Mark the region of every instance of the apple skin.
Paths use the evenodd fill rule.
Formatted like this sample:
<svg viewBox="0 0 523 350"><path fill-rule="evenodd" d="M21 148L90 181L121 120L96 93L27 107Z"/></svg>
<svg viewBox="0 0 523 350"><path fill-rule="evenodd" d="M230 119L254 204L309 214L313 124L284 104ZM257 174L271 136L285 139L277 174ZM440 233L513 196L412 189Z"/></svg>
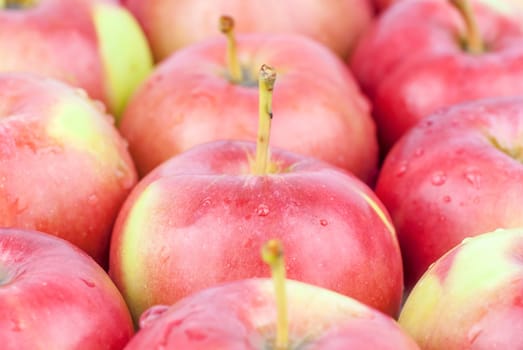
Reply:
<svg viewBox="0 0 523 350"><path fill-rule="evenodd" d="M271 141L272 145L321 159L352 172L369 184L374 181L377 173L378 148L375 124L371 116L369 105L343 61L324 48L307 38L288 35L248 34L238 37L238 56L249 76L256 78L261 64L269 64L276 68L278 76L274 89ZM256 140L258 124L258 90L255 78L251 86L231 83L227 77L226 58L226 38L219 37L181 50L160 65L136 92L123 115L119 129L128 142L139 173L143 176L164 161L198 144L221 139L246 140Z"/></svg>
<svg viewBox="0 0 523 350"><path fill-rule="evenodd" d="M260 278L236 281L216 286L187 297L170 307L153 307L146 312L141 319L142 328L125 348L125 350L162 348L195 350L199 349L266 349L273 348L276 327L275 322L277 315L272 280ZM351 349L414 350L420 348L400 328L393 319L352 299L325 289L287 279L286 288L288 299L289 339L291 345L288 350L297 349Z"/></svg>
<svg viewBox="0 0 523 350"><path fill-rule="evenodd" d="M399 320L400 324L418 343L423 350L450 349L523 349L523 339L521 335L523 331L523 230L519 228L507 230L501 229L471 238L451 250L437 261L424 275L411 292L404 305Z"/></svg>
<svg viewBox="0 0 523 350"><path fill-rule="evenodd" d="M105 271L91 258L78 248L63 240L41 232L16 229L0 228L0 335L3 349L58 349L122 349L134 333L132 320L123 298Z"/></svg>
<svg viewBox="0 0 523 350"><path fill-rule="evenodd" d="M182 48L217 35L217 19L224 14L235 18L237 33L290 33L304 35L317 41L342 57L347 57L361 35L373 20L373 8L370 0L342 0L326 4L320 0L252 0L247 2L242 0L222 0L211 3L205 0L120 0L122 4L128 7L138 20L148 38L156 60L160 61Z"/></svg>
<svg viewBox="0 0 523 350"><path fill-rule="evenodd" d="M102 101L115 116L119 116L123 110L129 97L137 86L152 71L152 56L145 37L139 25L130 13L115 1L93 0L38 0L36 5L29 9L0 9L0 51L2 55L0 72L24 71L51 77L85 89L91 98Z"/></svg>
<svg viewBox="0 0 523 350"><path fill-rule="evenodd" d="M124 141L112 123L112 117L101 112L98 105L87 98L83 92L58 81L19 73L2 73L0 77L0 227L18 227L46 232L63 238L82 248L102 265L107 265L109 239L116 216L124 200L137 181L137 175Z"/></svg>
<svg viewBox="0 0 523 350"><path fill-rule="evenodd" d="M463 31L463 20L458 13L447 1L433 0L403 0L391 7L381 16L372 30L362 39L351 60L351 67L356 77L373 103L373 110L383 151L387 151L403 134L420 120L440 108L465 101L490 97L519 95L523 89L523 34L520 24L479 3L474 6L478 24L489 51L483 54L471 54L461 47L458 38Z"/></svg>
<svg viewBox="0 0 523 350"><path fill-rule="evenodd" d="M139 182L126 201L118 217L112 236L109 272L125 298L136 320L146 308L156 304L171 304L187 295L221 282L253 277L264 277L268 275L266 267L259 257L259 250L263 243L273 238L280 239L286 248L287 275L291 278L324 287L350 296L391 315L396 315L400 304L403 290L403 275L400 252L395 233L387 213L369 188L352 175L318 160L275 149L272 158L281 171L265 176L250 175L248 158L255 153L254 143L235 141L217 141L197 146L164 163Z"/></svg>
<svg viewBox="0 0 523 350"><path fill-rule="evenodd" d="M388 210L396 228L403 255L407 289L413 285L434 261L465 238L502 227L509 228L522 226L523 194L523 172L520 136L523 132L523 98L498 98L467 103L447 108L423 120L400 140L386 157L376 185L376 193Z"/></svg>

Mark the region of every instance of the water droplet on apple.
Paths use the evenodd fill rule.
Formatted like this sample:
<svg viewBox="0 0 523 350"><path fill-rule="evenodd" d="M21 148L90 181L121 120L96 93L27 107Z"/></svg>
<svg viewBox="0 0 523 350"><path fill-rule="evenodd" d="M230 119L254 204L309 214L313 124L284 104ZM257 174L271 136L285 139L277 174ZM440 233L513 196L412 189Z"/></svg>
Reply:
<svg viewBox="0 0 523 350"><path fill-rule="evenodd" d="M120 184L123 189L128 189L132 187L134 183L134 181L129 168L123 159L120 159L118 162L117 167L116 165L115 175Z"/></svg>
<svg viewBox="0 0 523 350"><path fill-rule="evenodd" d="M201 204L202 209L203 208L206 208L210 206L211 205L211 201L210 197L205 197Z"/></svg>
<svg viewBox="0 0 523 350"><path fill-rule="evenodd" d="M441 222L445 222L446 221L446 217L442 215L439 216L439 221Z"/></svg>
<svg viewBox="0 0 523 350"><path fill-rule="evenodd" d="M98 196L95 194L91 194L88 198L88 204L93 206L97 204L98 202Z"/></svg>
<svg viewBox="0 0 523 350"><path fill-rule="evenodd" d="M464 175L467 182L472 185L476 188L480 188L481 176L476 170L467 170Z"/></svg>
<svg viewBox="0 0 523 350"><path fill-rule="evenodd" d="M20 321L15 319L11 319L11 324L12 322L11 329L12 331L19 332L23 330L24 328L23 323Z"/></svg>
<svg viewBox="0 0 523 350"><path fill-rule="evenodd" d="M13 205L17 213L19 214L26 210L28 207L28 203L26 199L22 197L19 197L14 200Z"/></svg>
<svg viewBox="0 0 523 350"><path fill-rule="evenodd" d="M328 221L325 219L321 219L320 221L320 225L322 226L326 226L328 225Z"/></svg>
<svg viewBox="0 0 523 350"><path fill-rule="evenodd" d="M201 341L206 339L207 337L207 335L201 331L193 329L186 329L184 332L188 339L188 340L193 341Z"/></svg>
<svg viewBox="0 0 523 350"><path fill-rule="evenodd" d="M256 210L256 214L259 216L264 217L268 215L270 211L269 210L268 206L264 204L260 204L257 208Z"/></svg>
<svg viewBox="0 0 523 350"><path fill-rule="evenodd" d="M97 285L92 281L84 278L80 278L83 283L88 287L91 288L93 288Z"/></svg>
<svg viewBox="0 0 523 350"><path fill-rule="evenodd" d="M469 330L467 334L467 340L468 340L470 344L474 343L477 338L481 333L483 330L481 326L477 324L474 324Z"/></svg>
<svg viewBox="0 0 523 350"><path fill-rule="evenodd" d="M421 148L417 148L419 149L416 149L415 153L414 153L416 157L420 157L423 156L424 152L425 151Z"/></svg>
<svg viewBox="0 0 523 350"><path fill-rule="evenodd" d="M440 186L444 184L446 181L446 174L443 172L438 172L434 174L431 179L432 184L436 186Z"/></svg>
<svg viewBox="0 0 523 350"><path fill-rule="evenodd" d="M408 164L406 162L402 162L399 167L396 173L397 176L399 177L403 176L406 172L408 168Z"/></svg>
<svg viewBox="0 0 523 350"><path fill-rule="evenodd" d="M82 98L88 98L88 95L86 91L82 88L75 88L74 91L76 94Z"/></svg>
<svg viewBox="0 0 523 350"><path fill-rule="evenodd" d="M443 201L446 203L450 203L451 201L451 197L447 195L443 197Z"/></svg>
<svg viewBox="0 0 523 350"><path fill-rule="evenodd" d="M96 110L104 114L106 113L106 107L104 103L98 100L92 100L92 103Z"/></svg>
<svg viewBox="0 0 523 350"><path fill-rule="evenodd" d="M156 320L161 316L169 309L169 305L154 305L146 310L146 311L142 313L139 320L139 324L140 328L144 328L148 327ZM182 321L180 321L178 325L182 323Z"/></svg>

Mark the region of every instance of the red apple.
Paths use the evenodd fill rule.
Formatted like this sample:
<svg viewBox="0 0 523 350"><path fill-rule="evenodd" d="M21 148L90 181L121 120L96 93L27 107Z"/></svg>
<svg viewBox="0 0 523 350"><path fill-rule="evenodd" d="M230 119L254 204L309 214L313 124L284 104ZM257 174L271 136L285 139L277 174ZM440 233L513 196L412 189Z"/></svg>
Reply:
<svg viewBox="0 0 523 350"><path fill-rule="evenodd" d="M192 293L218 283L242 278L266 276L266 272L256 253L263 242L274 236L281 239L287 248L289 277L331 289L355 298L394 316L398 310L403 288L401 258L394 231L385 210L369 188L349 174L319 161L274 149L272 155L272 173L268 175L252 175L249 162L255 150L254 144L240 141L217 141L195 147L162 164L142 180L132 192L119 215L112 237L110 260L110 273L126 299L135 317L154 304L170 304Z"/></svg>
<svg viewBox="0 0 523 350"><path fill-rule="evenodd" d="M82 92L60 82L18 73L5 73L0 75L0 227L19 227L46 232L63 238L80 247L102 264L106 263L110 236L113 224L120 207L137 178L133 164L123 139L112 124L113 119L99 110L98 105L86 98Z"/></svg>
<svg viewBox="0 0 523 350"><path fill-rule="evenodd" d="M129 350L166 348L191 350L202 349L273 349L276 330L276 312L274 291L270 279L249 279L216 286L187 297L170 307L153 307L141 317L143 327L124 349ZM290 345L285 349L327 349L331 350L364 349L396 350L419 349L417 345L401 330L393 319L350 298L338 294L331 291L295 281L287 280L289 331Z"/></svg>
<svg viewBox="0 0 523 350"><path fill-rule="evenodd" d="M214 20L222 15L230 15L237 19L239 31L243 33L259 32L280 33L293 33L307 36L318 41L340 56L345 57L350 53L360 35L369 25L373 17L371 0L344 0L326 3L321 0L289 0L285 1L271 0L224 0L211 2L204 0L121 0L121 3L128 7L140 22L148 38L157 61L163 60L175 51L189 45L216 35Z"/></svg>
<svg viewBox="0 0 523 350"><path fill-rule="evenodd" d="M140 88L130 102L123 116L120 127L121 132L128 142L139 173L144 175L164 161L200 143L224 139L255 140L257 128L258 91L256 87L256 73L262 63L268 62L278 70L279 77L274 98L274 113L279 116L274 121L273 144L291 151L319 158L352 172L365 181L371 183L377 171L377 143L374 123L371 117L367 100L360 92L350 72L340 59L320 45L304 37L260 34L242 35L237 42L238 73L243 75L235 83L227 57L227 39L216 38L180 51L162 63Z"/></svg>
<svg viewBox="0 0 523 350"><path fill-rule="evenodd" d="M427 115L442 107L465 101L489 97L518 95L523 91L523 33L520 26L516 21L503 16L494 10L478 3L472 10L464 0L443 1L439 0L405 0L397 3L382 15L375 26L360 43L351 62L354 73L372 100L380 137L384 150L388 149L410 128ZM454 2L459 11L449 3Z"/></svg>
<svg viewBox="0 0 523 350"><path fill-rule="evenodd" d="M510 230L500 230L469 239L446 254L434 264L416 285L407 299L399 320L404 329L413 336L423 350L500 349L523 349L523 257L523 230L519 228Z"/></svg>
<svg viewBox="0 0 523 350"><path fill-rule="evenodd" d="M122 349L133 334L133 323L123 298L103 269L84 253L72 245L61 239L40 232L0 228L0 338L2 342L2 349L51 349L55 350L82 349Z"/></svg>
<svg viewBox="0 0 523 350"><path fill-rule="evenodd" d="M36 0L32 1L16 0L7 1L3 0L0 4L0 51L2 55L0 62L0 71L26 71L40 74L59 79L78 87L84 88L92 98L103 101L112 113L120 115L130 95L151 70L152 60L146 39L139 26L130 13L114 1L94 0Z"/></svg>
<svg viewBox="0 0 523 350"><path fill-rule="evenodd" d="M376 192L391 214L402 249L407 285L412 285L434 261L465 238L502 227L509 228L522 226L523 196L523 157L521 136L523 132L523 98L498 98L455 106L444 110L423 120L399 141L386 158L376 186Z"/></svg>

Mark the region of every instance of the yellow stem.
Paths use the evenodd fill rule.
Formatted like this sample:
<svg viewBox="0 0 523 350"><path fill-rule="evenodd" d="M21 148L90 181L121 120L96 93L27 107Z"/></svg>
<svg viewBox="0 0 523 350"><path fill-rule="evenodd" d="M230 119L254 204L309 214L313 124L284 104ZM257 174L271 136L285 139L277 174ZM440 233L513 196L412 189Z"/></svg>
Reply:
<svg viewBox="0 0 523 350"><path fill-rule="evenodd" d="M277 308L277 329L275 347L276 350L287 350L289 346L288 322L287 307L287 297L285 287L285 270L284 257L282 244L279 240L273 239L265 244L262 248L262 258L270 267L275 290L275 297Z"/></svg>
<svg viewBox="0 0 523 350"><path fill-rule="evenodd" d="M227 16L220 16L220 31L226 35L227 39L227 55L226 57L230 78L233 83L237 83L241 82L243 78L241 66L239 63L238 58L236 46L236 40L234 34L234 21L231 17Z"/></svg>
<svg viewBox="0 0 523 350"><path fill-rule="evenodd" d="M469 52L478 54L484 52L485 48L479 29L477 25L476 18L470 2L469 0L449 0L452 5L456 8L462 17L465 23L466 27L466 45Z"/></svg>
<svg viewBox="0 0 523 350"><path fill-rule="evenodd" d="M276 72L273 67L263 64L260 70L259 77L259 119L256 155L254 170L254 174L259 175L265 175L268 171L268 165L270 161L269 156L269 143L272 114L272 97L273 89L276 77Z"/></svg>

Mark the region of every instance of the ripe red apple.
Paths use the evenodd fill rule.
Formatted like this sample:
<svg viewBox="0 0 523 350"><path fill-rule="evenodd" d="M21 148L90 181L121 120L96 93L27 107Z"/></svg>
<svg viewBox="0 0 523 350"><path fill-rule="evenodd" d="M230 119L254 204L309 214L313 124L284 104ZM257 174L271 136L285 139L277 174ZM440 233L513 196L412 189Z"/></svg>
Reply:
<svg viewBox="0 0 523 350"><path fill-rule="evenodd" d="M276 330L276 311L273 287L269 279L247 279L213 287L185 298L169 308L165 307L152 307L142 318L142 328L125 348L126 350L166 348L191 350L202 349L273 349ZM289 331L290 343L288 349L321 349L338 350L347 349L414 350L420 348L398 326L393 319L352 299L324 289L295 281L287 280Z"/></svg>
<svg viewBox="0 0 523 350"><path fill-rule="evenodd" d="M72 245L61 239L40 232L0 228L0 338L2 342L2 349L51 349L55 350L82 349L122 349L133 335L133 323L123 298L103 269L84 253Z"/></svg>
<svg viewBox="0 0 523 350"><path fill-rule="evenodd" d="M499 349L523 349L523 257L523 230L519 228L510 230L499 230L469 239L446 254L434 264L416 285L407 299L399 319L401 326L414 337L423 350Z"/></svg>
<svg viewBox="0 0 523 350"><path fill-rule="evenodd" d="M273 106L274 112L279 117L274 120L274 129L271 140L274 145L295 152L319 158L350 171L368 183L374 181L377 170L377 139L367 100L360 92L350 72L340 59L318 44L304 37L261 34L239 35L237 46L236 67L240 76L236 79L227 56L227 39L216 38L180 51L162 63L140 88L129 103L120 124L121 133L127 139L139 173L143 176L164 161L200 143L225 139L255 140L257 128L258 91L256 87L256 73L262 63L268 62L277 68L279 75Z"/></svg>
<svg viewBox="0 0 523 350"><path fill-rule="evenodd" d="M412 285L434 261L465 238L502 227L509 228L522 226L523 194L523 164L522 140L523 128L523 98L499 98L459 105L446 109L423 120L400 140L385 159L376 187L376 193L386 206L394 222L402 250L407 285Z"/></svg>
<svg viewBox="0 0 523 350"><path fill-rule="evenodd" d="M58 81L19 73L0 73L0 227L19 227L46 232L63 238L80 247L102 264L106 263L110 236L113 224L120 207L137 178L133 164L123 139L112 124L113 119L99 110L97 105L85 97L82 92Z"/></svg>
<svg viewBox="0 0 523 350"><path fill-rule="evenodd" d="M216 35L214 20L222 15L231 15L238 21L238 31L244 33L260 32L269 33L292 33L304 35L318 41L340 56L345 57L350 53L357 40L370 23L373 17L371 0L344 0L326 3L320 0L289 0L285 1L271 0L224 0L211 2L204 0L121 0L120 2L129 8L141 24L148 38L157 61L163 60L177 50Z"/></svg>
<svg viewBox="0 0 523 350"><path fill-rule="evenodd" d="M397 3L382 15L375 26L361 41L351 61L351 66L357 78L372 100L383 150L388 150L404 133L421 119L439 108L461 102L488 97L517 95L523 91L523 32L518 22L500 14L491 8L476 2L473 9L466 0L404 0Z"/></svg>
<svg viewBox="0 0 523 350"><path fill-rule="evenodd" d="M78 87L85 89L92 98L103 101L113 114L120 115L130 95L151 70L152 59L144 34L132 15L115 1L99 0L36 0L32 1L16 0L4 1L0 2L0 51L2 55L0 62L0 72L13 71L26 71L56 78Z"/></svg>

